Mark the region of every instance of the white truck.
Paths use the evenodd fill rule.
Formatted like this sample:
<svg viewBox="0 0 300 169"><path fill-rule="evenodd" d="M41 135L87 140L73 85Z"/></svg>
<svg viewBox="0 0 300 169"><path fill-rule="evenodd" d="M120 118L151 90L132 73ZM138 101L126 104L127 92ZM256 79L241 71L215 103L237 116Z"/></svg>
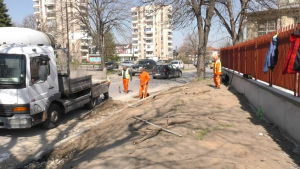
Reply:
<svg viewBox="0 0 300 169"><path fill-rule="evenodd" d="M84 106L88 109L93 109L97 101L101 94L108 94L108 82L104 81L96 84L92 84L92 76L86 76L71 78L70 73L58 73L55 56L53 39L48 34L25 28L18 28L10 27L8 28L0 28L0 128L12 129L25 128L29 128L35 125L42 123L44 127L50 129L56 127L62 115L76 109Z"/></svg>

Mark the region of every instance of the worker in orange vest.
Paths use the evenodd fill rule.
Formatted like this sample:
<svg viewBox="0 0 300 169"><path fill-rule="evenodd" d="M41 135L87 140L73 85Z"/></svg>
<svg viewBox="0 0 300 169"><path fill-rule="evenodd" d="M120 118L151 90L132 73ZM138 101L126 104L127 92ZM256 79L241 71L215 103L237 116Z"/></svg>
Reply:
<svg viewBox="0 0 300 169"><path fill-rule="evenodd" d="M148 83L150 79L150 77L148 73L148 72L145 71L144 68L141 68L140 70L141 72L139 76L138 77L140 80L139 98L142 99L146 97L147 97L147 93ZM143 91L145 91L144 95L143 96Z"/></svg>
<svg viewBox="0 0 300 169"><path fill-rule="evenodd" d="M216 88L220 89L220 76L222 72L222 68L220 59L219 59L218 55L214 55L214 60L215 60L213 72L214 72L214 81Z"/></svg>

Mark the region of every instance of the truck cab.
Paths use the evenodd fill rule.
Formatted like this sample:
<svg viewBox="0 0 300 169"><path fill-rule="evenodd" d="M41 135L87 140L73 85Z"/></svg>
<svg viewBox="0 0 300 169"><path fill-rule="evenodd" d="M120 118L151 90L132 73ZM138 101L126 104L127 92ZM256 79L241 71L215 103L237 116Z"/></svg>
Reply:
<svg viewBox="0 0 300 169"><path fill-rule="evenodd" d="M71 78L70 74L59 73L57 69L55 53L50 41L47 41L48 36L40 32L23 28L0 28L0 117L0 128L14 129L21 128L29 128L37 124L42 123L44 127L50 129L57 126L62 115L76 109L84 106L88 109L92 109L96 105L97 101L101 94L108 93L108 83L104 81L100 83L92 84L92 75L80 77ZM20 31L15 34L27 32L25 35L32 35L30 38L19 35L14 36L15 31ZM25 43L12 43L12 40ZM8 34L12 35L9 37L4 37Z"/></svg>
<svg viewBox="0 0 300 169"><path fill-rule="evenodd" d="M56 64L56 59L52 47L42 46L14 45L2 45L0 48L0 118L0 128L28 128L32 126L31 122L34 122L33 116L45 110L47 103L52 100L60 97L58 86L58 82ZM46 71L46 77L41 77L42 71Z"/></svg>

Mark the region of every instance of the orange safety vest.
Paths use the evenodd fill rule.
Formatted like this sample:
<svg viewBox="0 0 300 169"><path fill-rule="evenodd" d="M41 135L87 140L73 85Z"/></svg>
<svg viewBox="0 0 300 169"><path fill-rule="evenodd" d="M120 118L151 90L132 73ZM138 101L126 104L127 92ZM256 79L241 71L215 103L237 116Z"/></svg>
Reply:
<svg viewBox="0 0 300 169"><path fill-rule="evenodd" d="M215 61L214 68L214 74L221 75L222 73L222 68L220 60L219 59Z"/></svg>

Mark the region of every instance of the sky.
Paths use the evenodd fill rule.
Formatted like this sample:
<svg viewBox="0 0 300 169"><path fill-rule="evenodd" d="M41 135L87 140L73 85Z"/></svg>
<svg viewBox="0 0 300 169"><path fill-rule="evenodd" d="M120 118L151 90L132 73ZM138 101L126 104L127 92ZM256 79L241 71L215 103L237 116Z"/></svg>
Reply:
<svg viewBox="0 0 300 169"><path fill-rule="evenodd" d="M12 17L12 21L18 23L22 23L23 18L28 15L33 14L33 0L4 0L5 5L6 4L9 11L9 15ZM224 40L224 37L228 36L227 32L222 28L218 26L216 26L216 21L212 23L211 31L209 37L209 41L208 45L217 48L221 45ZM186 32L186 30L182 30L180 31L173 31L173 49L179 48L182 45L184 37L184 32Z"/></svg>

